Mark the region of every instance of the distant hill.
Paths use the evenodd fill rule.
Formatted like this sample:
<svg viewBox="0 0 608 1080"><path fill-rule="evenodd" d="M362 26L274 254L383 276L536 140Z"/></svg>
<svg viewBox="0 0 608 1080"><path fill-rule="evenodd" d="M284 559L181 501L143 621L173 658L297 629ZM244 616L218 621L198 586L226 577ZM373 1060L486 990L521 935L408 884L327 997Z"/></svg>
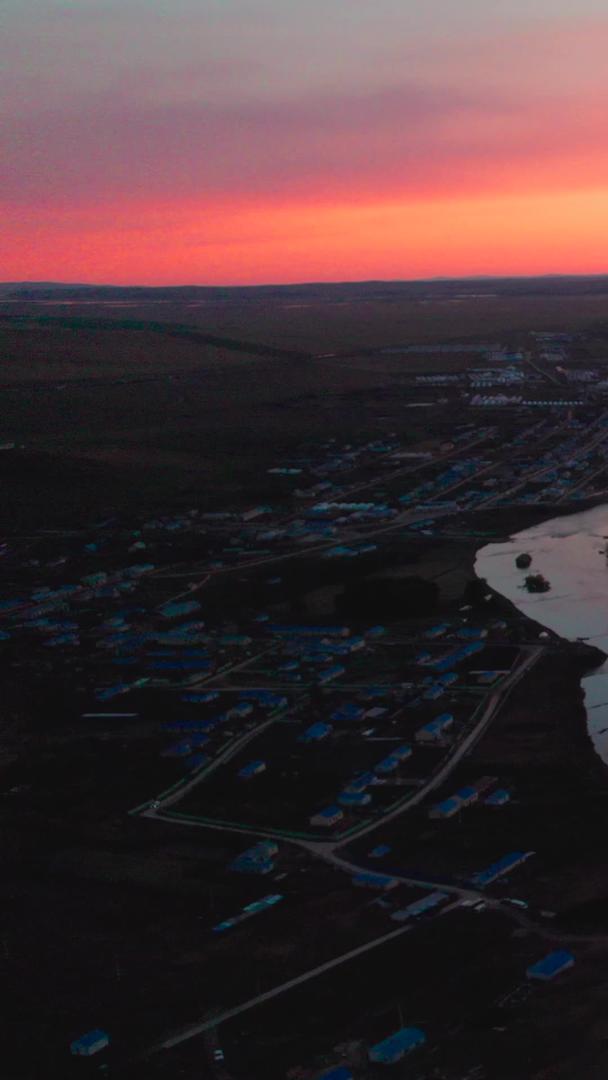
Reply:
<svg viewBox="0 0 608 1080"><path fill-rule="evenodd" d="M286 285L272 284L260 286L126 286L47 282L0 282L0 300L26 301L55 301L86 300L92 302L136 302L165 301L169 302L218 301L256 302L272 299L323 301L366 299L436 299L479 294L480 290L501 296L524 296L572 294L602 294L608 292L608 275L590 276L549 275L538 277L493 278L489 277L403 281L380 281L317 283Z"/></svg>

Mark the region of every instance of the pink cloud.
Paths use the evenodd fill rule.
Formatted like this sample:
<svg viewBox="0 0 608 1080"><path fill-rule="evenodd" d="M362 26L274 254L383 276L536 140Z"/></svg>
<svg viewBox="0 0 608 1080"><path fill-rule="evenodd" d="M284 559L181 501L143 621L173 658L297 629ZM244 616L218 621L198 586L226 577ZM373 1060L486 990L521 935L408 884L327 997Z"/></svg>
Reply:
<svg viewBox="0 0 608 1080"><path fill-rule="evenodd" d="M121 199L136 206L139 199L198 197L213 201L274 196L279 199L358 198L370 193L426 195L489 190L505 185L543 183L553 188L587 183L595 167L597 184L608 182L605 121L608 93L573 99L556 95L533 101L469 90L408 85L378 93L321 97L281 104L255 102L238 107L184 103L160 107L108 95L69 109L40 111L9 123L5 166L5 198L16 205L42 208L83 206Z"/></svg>

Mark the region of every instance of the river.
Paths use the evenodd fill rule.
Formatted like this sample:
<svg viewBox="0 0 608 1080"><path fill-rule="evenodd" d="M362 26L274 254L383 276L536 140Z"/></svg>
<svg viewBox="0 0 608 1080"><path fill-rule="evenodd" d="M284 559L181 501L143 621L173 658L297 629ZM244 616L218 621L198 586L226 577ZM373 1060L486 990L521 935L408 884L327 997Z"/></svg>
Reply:
<svg viewBox="0 0 608 1080"><path fill-rule="evenodd" d="M487 580L489 585L513 602L524 614L568 640L584 639L608 655L608 562L604 553L608 536L608 504L583 512L557 518L516 534L509 542L486 545L478 551L475 566L476 573ZM608 765L608 660L583 680L588 729L596 750ZM543 594L530 594L522 587L526 573L541 573L551 582L551 591ZM526 551L533 557L530 570L518 570L515 565L515 556Z"/></svg>

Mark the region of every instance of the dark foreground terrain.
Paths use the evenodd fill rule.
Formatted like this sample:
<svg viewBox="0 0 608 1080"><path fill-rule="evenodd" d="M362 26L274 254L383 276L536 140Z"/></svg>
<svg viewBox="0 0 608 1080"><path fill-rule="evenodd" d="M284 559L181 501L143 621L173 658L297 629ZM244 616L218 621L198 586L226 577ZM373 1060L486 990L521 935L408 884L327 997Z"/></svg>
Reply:
<svg viewBox="0 0 608 1080"><path fill-rule="evenodd" d="M0 646L3 692L0 720L0 961L6 994L3 1075L12 1080L70 1076L314 1080L334 1066L361 1080L388 1075L445 1080L600 1080L608 1066L605 1013L608 948L608 776L587 735L580 678L604 659L595 649L548 635L474 577L478 547L542 520L602 502L608 490L608 285L603 278L525 281L379 284L256 290L131 290L11 286L0 288L1 424ZM422 1029L426 1044L392 1065L373 1062L369 1048L404 1026ZM575 964L548 983L527 979L527 967L558 948L570 952ZM96 1027L108 1033L111 1045L88 1060L70 1055L70 1041ZM511 866L485 881L478 874L515 852ZM270 846L244 866L234 861L257 842Z"/></svg>

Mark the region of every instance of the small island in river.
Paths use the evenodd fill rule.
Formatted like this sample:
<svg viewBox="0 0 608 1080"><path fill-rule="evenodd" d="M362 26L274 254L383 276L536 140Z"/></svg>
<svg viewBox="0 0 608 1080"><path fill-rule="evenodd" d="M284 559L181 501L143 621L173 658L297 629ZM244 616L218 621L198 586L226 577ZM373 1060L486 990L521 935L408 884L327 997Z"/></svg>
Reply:
<svg viewBox="0 0 608 1080"><path fill-rule="evenodd" d="M532 574L525 577L525 586L529 592L540 593L549 591L551 587L549 581L541 574Z"/></svg>

